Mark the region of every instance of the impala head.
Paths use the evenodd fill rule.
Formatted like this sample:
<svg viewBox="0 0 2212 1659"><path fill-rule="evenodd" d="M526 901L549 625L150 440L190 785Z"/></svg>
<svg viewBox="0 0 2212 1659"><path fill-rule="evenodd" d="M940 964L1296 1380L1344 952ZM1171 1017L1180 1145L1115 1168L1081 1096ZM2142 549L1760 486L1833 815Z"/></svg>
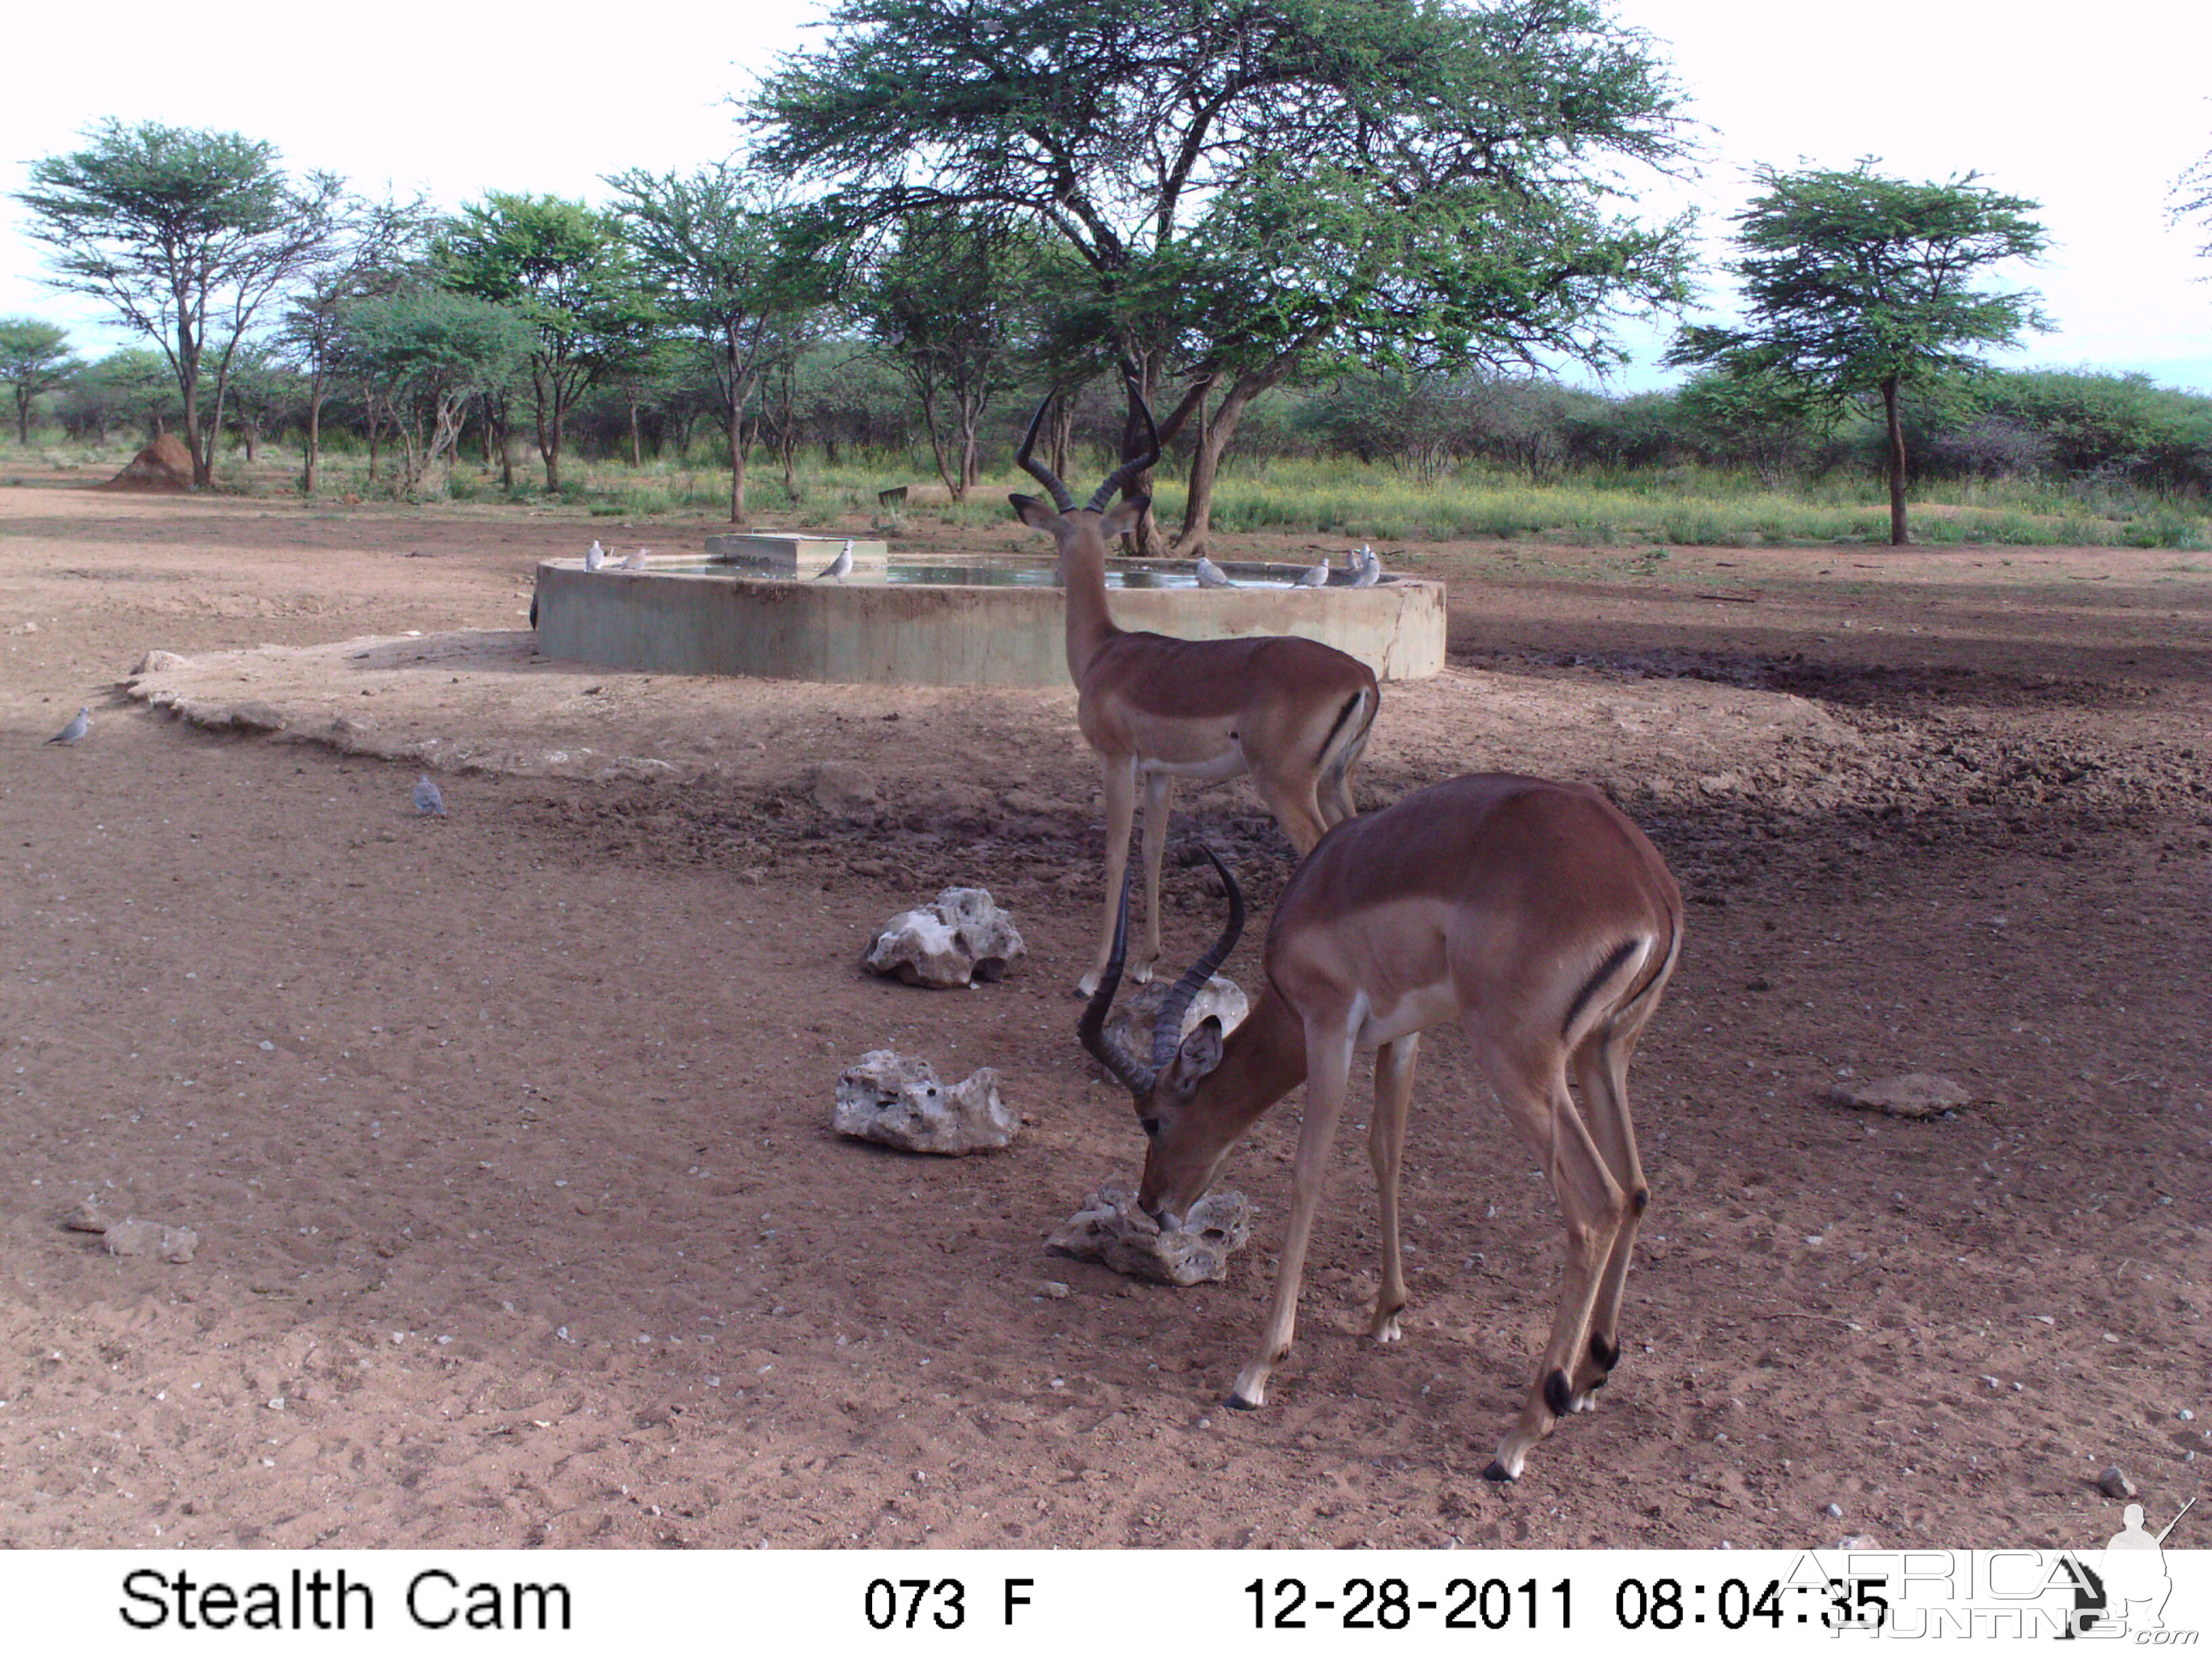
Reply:
<svg viewBox="0 0 2212 1659"><path fill-rule="evenodd" d="M1108 964L1078 1028L1084 1047L1132 1091L1138 1121L1148 1140L1139 1199L1140 1207L1168 1231L1179 1231L1191 1206L1207 1190L1222 1159L1246 1124L1204 1109L1207 1080L1222 1063L1224 1038L1219 1018L1210 1015L1178 1042L1177 1036L1192 1001L1236 945L1245 920L1244 901L1234 875L1210 848L1202 848L1226 884L1231 915L1221 937L1174 986L1155 1018L1150 1062L1140 1060L1103 1030L1123 969L1133 866L1122 885L1120 911Z"/></svg>
<svg viewBox="0 0 2212 1659"><path fill-rule="evenodd" d="M1127 482L1158 463L1161 456L1158 431L1151 411L1132 378L1128 384L1132 409L1141 414L1148 436L1146 453L1124 462L1103 482L1088 501L1079 508L1064 483L1032 454L1036 440L1052 398L1050 394L1039 404L1017 454L1018 464L1046 487L1052 498L1051 504L1022 493L1009 495L1017 516L1030 526L1047 531L1064 550L1070 543L1094 538L1099 546L1133 528L1149 503L1149 497L1134 497L1115 505L1115 498Z"/></svg>

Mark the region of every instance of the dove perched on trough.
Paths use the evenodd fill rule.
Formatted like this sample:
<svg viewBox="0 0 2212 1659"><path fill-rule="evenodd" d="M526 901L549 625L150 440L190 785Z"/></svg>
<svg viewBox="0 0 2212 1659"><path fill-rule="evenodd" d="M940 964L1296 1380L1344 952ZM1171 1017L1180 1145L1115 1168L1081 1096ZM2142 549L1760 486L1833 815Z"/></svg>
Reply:
<svg viewBox="0 0 2212 1659"><path fill-rule="evenodd" d="M1330 564L1325 557L1318 565L1304 572L1297 578L1293 585L1299 587L1321 588L1328 586L1330 571Z"/></svg>
<svg viewBox="0 0 2212 1659"><path fill-rule="evenodd" d="M630 571L641 571L647 568L647 559L649 550L641 547L623 560L620 568Z"/></svg>
<svg viewBox="0 0 2212 1659"><path fill-rule="evenodd" d="M844 543L840 551L831 562L815 575L815 580L835 579L841 580L848 574L853 567L853 555L854 541L848 538Z"/></svg>
<svg viewBox="0 0 2212 1659"><path fill-rule="evenodd" d="M1379 557L1364 544L1361 552L1363 559L1357 574L1350 585L1358 588L1371 587L1378 582L1382 573Z"/></svg>
<svg viewBox="0 0 2212 1659"><path fill-rule="evenodd" d="M586 572L595 572L601 568L605 561L605 553L600 543L595 538L587 549L584 557L584 568Z"/></svg>
<svg viewBox="0 0 2212 1659"><path fill-rule="evenodd" d="M88 707L81 708L75 716L54 736L44 741L49 744L75 745L82 740L88 732L90 725Z"/></svg>
<svg viewBox="0 0 2212 1659"><path fill-rule="evenodd" d="M1234 587L1238 585L1202 553L1196 561L1195 575L1197 585L1203 588Z"/></svg>
<svg viewBox="0 0 2212 1659"><path fill-rule="evenodd" d="M447 815L441 793L430 776L425 773L415 784L412 793L412 800L418 815L443 817Z"/></svg>
<svg viewBox="0 0 2212 1659"><path fill-rule="evenodd" d="M1372 556L1369 545L1364 543L1359 549L1347 550L1345 556L1345 569L1356 576Z"/></svg>

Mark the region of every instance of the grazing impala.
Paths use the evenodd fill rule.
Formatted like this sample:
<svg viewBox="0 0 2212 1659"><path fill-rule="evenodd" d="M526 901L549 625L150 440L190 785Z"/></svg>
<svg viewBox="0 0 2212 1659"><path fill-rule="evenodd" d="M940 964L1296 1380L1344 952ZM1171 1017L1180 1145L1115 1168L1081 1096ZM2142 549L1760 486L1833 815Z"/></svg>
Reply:
<svg viewBox="0 0 2212 1659"><path fill-rule="evenodd" d="M1110 505L1122 485L1160 459L1152 413L1132 384L1130 395L1151 434L1150 453L1123 463L1079 509L1064 484L1031 453L1050 398L1036 410L1016 459L1051 493L1052 504L1018 493L1010 496L1018 517L1054 537L1066 602L1066 648L1069 673L1079 691L1078 725L1101 763L1108 821L1105 899L1098 953L1078 988L1086 997L1096 989L1110 948L1139 781L1145 791L1146 939L1130 977L1147 981L1160 950L1158 886L1173 787L1179 777L1213 781L1248 775L1302 857L1332 825L1354 813L1347 778L1364 744L1380 702L1375 673L1352 656L1315 641L1283 635L1197 641L1118 629L1109 610L1103 568L1108 543L1133 526L1148 503L1140 498Z"/></svg>
<svg viewBox="0 0 2212 1659"><path fill-rule="evenodd" d="M1266 1328L1228 1403L1249 1409L1264 1404L1268 1376L1291 1348L1303 1268L1355 1050L1376 1050L1370 1152L1379 1191L1383 1268L1370 1334L1377 1343L1400 1340L1399 1314L1407 1299L1400 1257L1398 1176L1419 1031L1449 1018L1459 1021L1507 1116L1550 1182L1567 1226L1561 1297L1532 1395L1485 1473L1493 1481L1517 1479L1528 1449L1568 1411L1586 1408L1620 1356L1619 1311L1633 1240L1648 1197L1625 1089L1630 1054L1673 969L1683 938L1681 896L1659 854L1630 821L1594 789L1503 774L1449 781L1332 830L1285 885L1266 941L1264 990L1249 1017L1226 1038L1212 1018L1176 1042L1189 1000L1232 949L1244 921L1241 892L1217 857L1231 899L1228 927L1157 1014L1152 1061L1141 1062L1103 1034L1126 941L1127 892L1103 976L1079 1028L1084 1045L1132 1091L1148 1143L1139 1202L1172 1231L1211 1183L1229 1148L1276 1102L1304 1081L1307 1103L1294 1166L1292 1205Z"/></svg>

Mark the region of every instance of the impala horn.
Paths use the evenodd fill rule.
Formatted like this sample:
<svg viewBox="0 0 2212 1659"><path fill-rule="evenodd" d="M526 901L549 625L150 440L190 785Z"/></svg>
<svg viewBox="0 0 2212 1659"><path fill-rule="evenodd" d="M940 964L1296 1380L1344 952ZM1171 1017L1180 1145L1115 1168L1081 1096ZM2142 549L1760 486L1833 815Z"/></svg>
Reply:
<svg viewBox="0 0 2212 1659"><path fill-rule="evenodd" d="M1200 848L1223 879L1229 902L1229 919L1219 939L1174 986L1155 1018L1152 1061L1154 1072L1163 1070L1171 1062L1181 1042L1182 1018L1194 999L1233 950L1245 925L1246 908L1240 887L1228 865L1209 847L1201 842Z"/></svg>
<svg viewBox="0 0 2212 1659"><path fill-rule="evenodd" d="M1146 1067L1118 1042L1104 1035L1104 1023L1120 985L1125 962L1129 902L1137 865L1133 860L1126 866L1115 928L1109 954L1097 989L1079 1024L1078 1032L1082 1046L1141 1102L1151 1094L1155 1080L1156 1069Z"/></svg>
<svg viewBox="0 0 2212 1659"><path fill-rule="evenodd" d="M1139 391L1135 378L1125 367L1124 374L1133 410L1142 416L1147 437L1147 453L1126 461L1102 483L1086 505L1090 511L1103 514L1111 504L1115 496L1126 483L1158 462L1162 454L1156 423L1150 407Z"/></svg>
<svg viewBox="0 0 2212 1659"><path fill-rule="evenodd" d="M1045 413L1051 404L1054 393L1048 392L1037 407L1016 457L1018 464L1048 490L1059 512L1064 514L1075 510L1073 500L1066 487L1045 465L1033 459L1033 447Z"/></svg>

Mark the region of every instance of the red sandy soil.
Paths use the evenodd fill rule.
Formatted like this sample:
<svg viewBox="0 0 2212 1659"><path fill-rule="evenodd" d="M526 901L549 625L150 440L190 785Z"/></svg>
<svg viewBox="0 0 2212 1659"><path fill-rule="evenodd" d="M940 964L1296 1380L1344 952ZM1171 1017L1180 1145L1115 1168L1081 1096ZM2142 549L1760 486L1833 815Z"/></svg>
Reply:
<svg viewBox="0 0 2212 1659"><path fill-rule="evenodd" d="M1256 1414L1219 1408L1257 1328L1285 1202L1295 1100L1256 1128L1225 1174L1259 1208L1255 1239L1222 1285L1174 1291L1045 1255L1044 1236L1141 1149L1125 1093L1097 1080L1073 1036L1100 877L1096 781L1064 694L943 692L634 676L537 659L523 627L533 562L599 536L677 549L709 530L489 508L429 512L100 495L36 477L0 493L0 1546L1706 1546L2095 1544L2119 1524L2095 1477L2118 1463L2161 1526L2207 1468L2212 939L2212 583L2203 556L2102 550L1678 550L1657 568L1623 551L1490 543L1382 550L1452 585L1452 668L1435 682L1390 687L1357 790L1369 808L1457 771L1505 768L1598 781L1653 835L1692 898L1690 943L1633 1075L1653 1203L1628 1291L1624 1362L1595 1414L1566 1422L1508 1489L1478 1477L1530 1379L1553 1301L1560 1234L1551 1196L1446 1030L1425 1042L1406 1172L1413 1301L1402 1346L1365 1345L1376 1224L1361 1133L1348 1126L1311 1264L1298 1345ZM957 1077L988 1064L1030 1126L1006 1153L927 1160L836 1139L827 1127L838 1071L888 1045ZM955 882L990 887L1029 938L1025 969L975 993L928 993L866 978L857 958L883 920ZM1235 851L1265 915L1289 851L1243 783L1187 793L1188 824ZM1839 1105L1835 1084L1940 1071L1976 1096L1954 1117L1905 1122ZM191 1262L112 1257L61 1218L92 1194L112 1212L198 1230ZM1175 866L1170 954L1192 956L1219 923L1202 871ZM811 784L826 759L863 768L878 801L825 811ZM1012 549L1038 539L1012 526L908 538ZM416 817L408 789L432 769L452 816ZM1311 556L1308 538L1248 538L1235 556ZM95 724L78 748L43 744L82 702ZM150 647L188 659L122 687ZM1253 984L1257 929L1227 970Z"/></svg>

